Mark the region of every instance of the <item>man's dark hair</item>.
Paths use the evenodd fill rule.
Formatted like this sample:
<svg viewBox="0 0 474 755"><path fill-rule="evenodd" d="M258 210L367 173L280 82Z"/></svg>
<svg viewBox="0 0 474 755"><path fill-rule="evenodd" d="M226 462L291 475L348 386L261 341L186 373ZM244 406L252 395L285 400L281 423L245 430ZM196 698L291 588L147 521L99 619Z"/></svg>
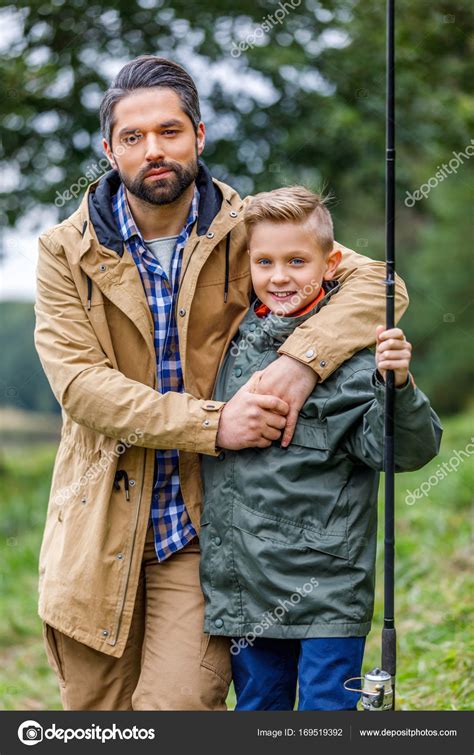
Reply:
<svg viewBox="0 0 474 755"><path fill-rule="evenodd" d="M100 108L100 125L102 134L110 147L114 121L114 108L117 103L133 91L141 88L160 87L173 89L179 95L183 111L190 117L196 132L201 117L198 92L194 81L182 66L168 59L150 55L143 55L127 63L119 72L112 85L106 92L102 100Z"/></svg>

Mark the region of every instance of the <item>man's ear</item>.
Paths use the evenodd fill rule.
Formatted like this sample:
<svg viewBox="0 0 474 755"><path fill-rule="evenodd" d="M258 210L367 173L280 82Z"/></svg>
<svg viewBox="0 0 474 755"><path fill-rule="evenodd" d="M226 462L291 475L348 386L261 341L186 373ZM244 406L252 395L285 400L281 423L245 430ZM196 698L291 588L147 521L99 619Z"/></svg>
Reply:
<svg viewBox="0 0 474 755"><path fill-rule="evenodd" d="M333 279L335 275L342 258L342 252L338 249L334 249L328 254L326 262L326 270L323 277L325 280L329 280Z"/></svg>
<svg viewBox="0 0 474 755"><path fill-rule="evenodd" d="M198 156L200 156L204 150L205 144L206 131L204 123L201 121L198 125L196 137L197 147Z"/></svg>
<svg viewBox="0 0 474 755"><path fill-rule="evenodd" d="M102 146L105 154L114 169L117 169L117 167L113 153L110 147L105 139L102 139Z"/></svg>

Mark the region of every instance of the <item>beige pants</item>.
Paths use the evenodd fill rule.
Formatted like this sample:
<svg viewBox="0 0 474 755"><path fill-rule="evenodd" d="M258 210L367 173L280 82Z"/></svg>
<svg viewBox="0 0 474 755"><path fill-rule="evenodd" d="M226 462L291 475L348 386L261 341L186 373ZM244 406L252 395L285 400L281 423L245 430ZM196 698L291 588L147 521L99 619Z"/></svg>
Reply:
<svg viewBox="0 0 474 755"><path fill-rule="evenodd" d="M48 660L58 678L63 707L67 710L224 710L231 677L229 643L228 638L203 635L204 602L199 580L199 546L196 539L161 563L156 559L153 536L153 528L149 525L144 551L142 568L129 638L123 655L120 659L106 655L67 636L43 622L43 630Z"/></svg>

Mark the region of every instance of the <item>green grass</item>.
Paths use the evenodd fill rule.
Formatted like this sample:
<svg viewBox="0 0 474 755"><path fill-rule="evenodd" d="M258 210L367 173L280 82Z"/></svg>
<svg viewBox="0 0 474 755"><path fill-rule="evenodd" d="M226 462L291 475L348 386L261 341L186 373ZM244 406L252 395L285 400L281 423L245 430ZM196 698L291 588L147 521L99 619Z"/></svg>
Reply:
<svg viewBox="0 0 474 755"><path fill-rule="evenodd" d="M402 709L466 710L474 707L472 676L474 656L472 602L473 589L471 516L474 473L471 460L466 459L456 472L451 472L411 507L405 503L406 491L417 488L458 450L463 450L470 441L473 413L446 420L441 455L419 472L397 476L396 551L396 601L398 642L397 704ZM5 453L0 468L3 495L0 528L0 708L10 710L60 709L61 705L54 674L50 671L43 649L40 620L37 616L37 564L55 449L49 446L22 449ZM383 534L380 526L376 608L372 632L368 639L364 669L379 665L382 616L382 556ZM227 704L233 708L235 701L232 691Z"/></svg>

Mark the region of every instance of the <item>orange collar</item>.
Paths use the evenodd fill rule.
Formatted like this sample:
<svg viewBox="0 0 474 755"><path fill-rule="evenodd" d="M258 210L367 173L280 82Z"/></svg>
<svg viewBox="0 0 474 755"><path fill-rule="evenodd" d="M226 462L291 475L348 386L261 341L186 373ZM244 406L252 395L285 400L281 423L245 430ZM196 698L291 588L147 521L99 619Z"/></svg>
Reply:
<svg viewBox="0 0 474 755"><path fill-rule="evenodd" d="M322 285L317 297L307 305L296 311L284 316L289 317L294 317L302 315L308 312L324 297L326 293ZM262 318L266 316L272 312L265 304L261 303L255 308L255 313L258 317Z"/></svg>

